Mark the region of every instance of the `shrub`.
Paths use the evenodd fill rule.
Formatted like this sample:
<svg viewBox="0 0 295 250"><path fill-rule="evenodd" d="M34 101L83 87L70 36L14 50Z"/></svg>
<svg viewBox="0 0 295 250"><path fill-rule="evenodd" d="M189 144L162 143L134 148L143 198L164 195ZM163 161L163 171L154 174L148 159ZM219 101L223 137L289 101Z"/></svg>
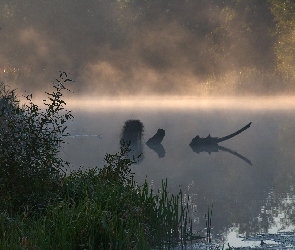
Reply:
<svg viewBox="0 0 295 250"><path fill-rule="evenodd" d="M155 193L149 188L146 181L142 186L137 186L129 167L133 162L125 157L129 150L127 145L122 145L119 153L106 155L106 163L103 168L83 169L73 171L68 175L63 177L63 181L59 189L59 199L51 199L43 209L43 213L30 214L26 213L19 214L12 219L5 213L0 216L0 249L9 249L13 246L21 245L25 249L162 249L168 249L180 242L185 243L192 234L191 229L187 231L190 222L187 217L187 205L183 205L181 192L176 195L169 195L167 189L167 182L163 182L162 189Z"/></svg>
<svg viewBox="0 0 295 250"><path fill-rule="evenodd" d="M47 194L49 194L58 187L60 174L63 166L69 164L57 156L63 140L62 137L66 129L65 122L73 117L71 112L64 109L65 102L62 99L62 92L68 89L63 85L71 80L67 78L67 74L63 71L53 84L54 90L52 93L46 93L48 97L44 102L46 109L42 111L38 106L32 102L32 94L25 97L28 103L20 107L20 102L15 94L15 90L11 90L2 82L0 86L0 169L0 208L16 210L21 209L25 206L31 206L45 202Z"/></svg>
<svg viewBox="0 0 295 250"><path fill-rule="evenodd" d="M43 111L32 102L32 95L26 96L29 103L21 107L13 89L8 91L3 82L0 86L0 243L0 249L152 249L160 249L174 245L180 241L185 242L193 229L187 230L189 225L187 205L182 204L182 194L168 195L166 182L163 182L162 189L155 194L149 188L147 182L140 186L134 181L130 166L138 160L129 158L130 144L122 144L118 153L105 155L105 165L101 168L72 171L66 175L63 171L69 164L57 156L62 143L66 127L65 122L72 118L71 112L64 109L65 103L62 99L62 91L67 90L63 85L69 80L63 71L53 86L56 90L52 93L47 93L49 102L43 101L47 108Z"/></svg>

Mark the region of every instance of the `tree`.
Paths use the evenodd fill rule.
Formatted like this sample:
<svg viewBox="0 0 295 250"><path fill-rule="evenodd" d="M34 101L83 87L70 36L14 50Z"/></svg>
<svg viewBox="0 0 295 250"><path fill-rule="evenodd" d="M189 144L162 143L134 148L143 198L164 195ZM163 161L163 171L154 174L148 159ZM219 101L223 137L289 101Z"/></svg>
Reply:
<svg viewBox="0 0 295 250"><path fill-rule="evenodd" d="M287 77L290 78L295 78L295 0L268 0L271 4L271 12L273 13L276 23L275 33L278 39L275 48L274 46L277 62L277 69Z"/></svg>

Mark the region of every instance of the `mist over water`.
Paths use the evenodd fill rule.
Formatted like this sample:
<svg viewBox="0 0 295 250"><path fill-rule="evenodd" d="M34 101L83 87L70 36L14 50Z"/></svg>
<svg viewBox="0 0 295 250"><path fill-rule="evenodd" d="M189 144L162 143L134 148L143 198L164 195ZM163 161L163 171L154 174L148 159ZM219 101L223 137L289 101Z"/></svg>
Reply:
<svg viewBox="0 0 295 250"><path fill-rule="evenodd" d="M289 218L294 218L295 114L294 34L295 22L287 18L294 16L285 5L283 11L275 11L274 6L278 1L260 1L186 0L182 1L166 0L153 1L131 0L61 0L41 1L3 0L0 5L0 80L17 89L19 95L33 93L33 101L41 105L44 98L44 91L52 91L51 81L55 81L61 71L67 72L69 78L76 80L67 86L71 91L64 96L68 109L73 110L74 119L67 128L71 135L65 139L67 143L60 155L72 164L72 168L102 166L104 155L118 151L123 126L127 120L139 120L145 126L142 141L143 156L139 163L133 166L139 184L147 177L152 188L160 188L162 179L168 178L168 186L171 192L176 192L181 187L187 197L191 197L190 203L196 229L205 227L203 216L209 206L214 205L213 218L214 233L226 235L230 231L252 234L293 227L295 223ZM189 145L195 135L221 137L236 131L252 121L251 127L236 137L219 144L228 151L195 153ZM165 154L159 154L145 144L160 129L165 130L165 135L161 144Z"/></svg>
<svg viewBox="0 0 295 250"><path fill-rule="evenodd" d="M24 1L18 0L0 2L0 78L9 84L23 91L38 93L50 89L50 81L62 71L66 71L77 82L70 87L77 94L106 96L135 95L203 95L268 94L290 91L290 87L277 72L275 48L277 38L272 32L275 28L275 19L270 10L270 5L267 1L251 2L226 2L221 0L213 1L172 1L168 0L154 1L87 0L82 2L65 0L59 1Z"/></svg>
<svg viewBox="0 0 295 250"><path fill-rule="evenodd" d="M99 102L94 102L92 107L73 105L75 119L68 128L71 135L97 135L82 137L71 137L66 139L67 143L62 153L63 157L73 163L75 169L81 165L87 167L102 166L105 153L115 153L118 149L123 127L126 121L131 119L141 121L144 126L144 133L142 139L143 158L139 163L134 165L135 179L141 184L146 177L151 187L155 189L160 188L162 179L168 179L168 187L170 192L177 192L181 187L186 197L190 196L190 204L196 230L202 230L205 226L204 215L207 211L208 206L214 205L212 222L215 238L219 234L226 238L229 233L237 235L263 233L291 229L295 226L292 220L294 203L295 125L294 101L281 97L271 104L266 99L264 104L255 98L242 102L256 108L239 107L239 99L229 101L227 105L204 106L201 101L199 108L190 108L192 99L172 100L161 100L154 98L147 108L143 108L145 99L141 101L132 99L139 104L129 106L127 100L110 105L108 109ZM219 143L223 147L237 153L248 160L248 162L239 157L226 151L197 153L193 151L189 144L196 135L206 137L209 133L213 137L222 137L234 132L243 127L251 121L251 127L232 139ZM156 152L145 144L156 133L159 128L165 130L165 136L161 143L165 151L164 157L160 157ZM180 109L178 101L185 103ZM222 103L222 99L217 98L218 102ZM223 102L228 101L227 97Z"/></svg>
<svg viewBox="0 0 295 250"><path fill-rule="evenodd" d="M79 99L69 98L67 102L68 107L77 110L87 110L88 112L100 110L102 112L106 112L114 110L121 110L136 109L144 111L157 109L180 110L184 111L199 110L236 110L234 109L243 110L259 110L263 111L268 110L289 110L295 108L295 96L290 95L284 96L234 96L222 97L218 96L212 97L180 96L167 96L144 96L122 97L80 97Z"/></svg>

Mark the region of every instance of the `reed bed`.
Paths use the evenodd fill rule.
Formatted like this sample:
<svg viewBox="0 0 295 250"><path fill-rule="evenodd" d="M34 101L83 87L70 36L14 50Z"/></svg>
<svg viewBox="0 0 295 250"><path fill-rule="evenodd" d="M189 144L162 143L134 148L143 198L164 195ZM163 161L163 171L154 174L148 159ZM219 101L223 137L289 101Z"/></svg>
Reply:
<svg viewBox="0 0 295 250"><path fill-rule="evenodd" d="M41 204L37 207L28 208L21 213L13 214L6 211L0 214L0 249L7 249L156 249L169 248L180 243L185 244L191 232L188 226L187 207L181 200L182 196L181 191L176 195L170 195L167 191L167 181L163 181L161 189L155 195L146 182L142 185L138 186L131 175L115 175L115 171L121 170L129 160L124 159L124 155L107 155L121 167L110 168L108 164L101 169L97 168L86 170L75 171L63 177L60 187L59 192L54 194L57 198L51 198L47 204Z"/></svg>

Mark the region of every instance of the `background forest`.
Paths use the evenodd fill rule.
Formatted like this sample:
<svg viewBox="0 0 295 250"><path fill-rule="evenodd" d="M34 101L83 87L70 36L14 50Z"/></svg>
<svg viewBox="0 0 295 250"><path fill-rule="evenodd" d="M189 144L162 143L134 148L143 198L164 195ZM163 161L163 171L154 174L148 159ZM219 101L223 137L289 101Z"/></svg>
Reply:
<svg viewBox="0 0 295 250"><path fill-rule="evenodd" d="M85 1L69 0L43 0L37 1L3 0L0 4L0 78L22 89L39 92L47 87L41 83L51 78L52 74L61 70L72 72L72 77L80 83L74 91L86 94L90 92L94 95L167 94L227 94L278 94L295 92L295 0L197 0L156 0L89 0Z"/></svg>

